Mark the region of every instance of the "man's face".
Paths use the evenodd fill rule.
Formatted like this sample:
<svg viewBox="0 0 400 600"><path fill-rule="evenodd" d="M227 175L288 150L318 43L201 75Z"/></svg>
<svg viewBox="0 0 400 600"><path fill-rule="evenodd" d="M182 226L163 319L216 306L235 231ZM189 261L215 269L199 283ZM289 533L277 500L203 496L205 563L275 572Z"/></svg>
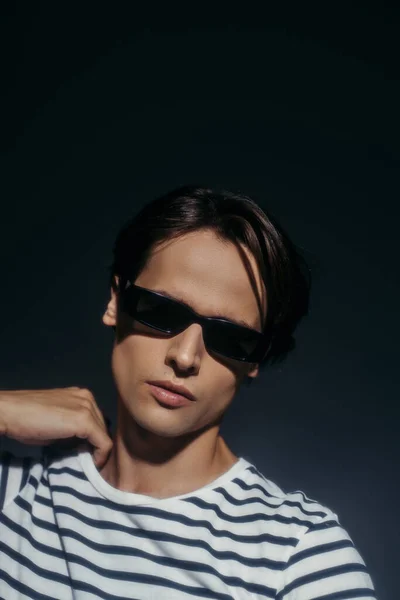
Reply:
<svg viewBox="0 0 400 600"><path fill-rule="evenodd" d="M178 437L216 424L231 402L245 376L255 377L258 373L258 366L222 358L205 349L201 326L195 323L182 332L174 336L164 335L136 322L133 330L119 341L117 334L112 355L112 370L118 393L125 414L130 415L137 424L147 431L163 437ZM220 241L213 232L201 230L162 244L152 254L146 266L135 281L137 285L156 291L165 292L177 299L182 300L200 314L206 316L222 316L228 319L245 321L249 326L262 332L262 319L257 298L240 252L233 243ZM188 405L171 408L162 406L153 396L148 381L165 380L185 386L197 398ZM246 248L242 247L251 265L265 316L266 312L266 295L254 258ZM116 296L112 290L112 297L102 321L108 325L116 325L116 303Z"/></svg>

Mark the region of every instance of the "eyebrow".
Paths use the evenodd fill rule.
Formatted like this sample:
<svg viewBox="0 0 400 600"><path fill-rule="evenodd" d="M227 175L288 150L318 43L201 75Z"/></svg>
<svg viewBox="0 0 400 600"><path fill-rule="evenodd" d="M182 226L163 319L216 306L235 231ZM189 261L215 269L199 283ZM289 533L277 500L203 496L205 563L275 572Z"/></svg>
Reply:
<svg viewBox="0 0 400 600"><path fill-rule="evenodd" d="M245 321L245 320L233 318L230 318L220 313L215 313L212 315L201 315L203 316L223 319L231 322L239 326L245 327L251 329L256 330L256 328ZM194 308L187 303L182 297L170 294L170 293L163 289L159 289L155 290L152 290L163 295L172 300L178 301L185 306L190 309L197 313Z"/></svg>

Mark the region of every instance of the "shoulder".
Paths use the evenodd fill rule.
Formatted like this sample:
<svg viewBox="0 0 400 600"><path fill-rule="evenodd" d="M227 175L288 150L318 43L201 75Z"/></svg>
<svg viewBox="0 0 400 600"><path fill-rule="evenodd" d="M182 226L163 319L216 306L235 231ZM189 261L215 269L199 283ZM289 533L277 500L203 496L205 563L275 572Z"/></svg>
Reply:
<svg viewBox="0 0 400 600"><path fill-rule="evenodd" d="M373 584L365 563L348 532L342 526L336 513L324 504L307 496L304 492L299 490L286 492L259 472L255 466L250 464L246 472L245 483L252 493L258 492L268 508L268 512L273 514L274 522L278 522L283 536L290 539L282 565L281 582L277 595L278 600L319 597L333 592L344 592L353 591L363 598L375 598L375 593Z"/></svg>
<svg viewBox="0 0 400 600"><path fill-rule="evenodd" d="M328 507L322 503L310 497L303 490L285 491L277 484L263 475L254 464L247 462L247 468L241 482L239 484L243 490L247 491L248 496L257 497L259 502L263 503L270 513L272 510L276 518L279 514L282 523L285 522L292 526L292 535L295 531L297 536L303 535L309 528L317 527L320 523L338 519L337 515Z"/></svg>
<svg viewBox="0 0 400 600"><path fill-rule="evenodd" d="M37 482L40 478L44 467L44 456L42 452L39 456L19 456L7 450L0 452L0 511L4 509L22 490L28 482L29 478L33 476Z"/></svg>
<svg viewBox="0 0 400 600"><path fill-rule="evenodd" d="M28 483L36 489L44 476L46 478L49 471L64 472L69 470L79 464L77 458L80 448L75 445L72 447L67 445L55 444L54 445L41 447L35 455L19 455L12 451L3 449L0 453L0 512L6 508L10 503L18 497Z"/></svg>

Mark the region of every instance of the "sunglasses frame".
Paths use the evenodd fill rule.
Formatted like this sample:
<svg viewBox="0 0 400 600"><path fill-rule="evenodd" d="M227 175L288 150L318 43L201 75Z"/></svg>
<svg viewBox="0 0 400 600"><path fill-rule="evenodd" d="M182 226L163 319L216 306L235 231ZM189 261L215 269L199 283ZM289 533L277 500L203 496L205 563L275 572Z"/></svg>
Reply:
<svg viewBox="0 0 400 600"><path fill-rule="evenodd" d="M210 347L211 351L224 357L241 362L256 363L260 362L265 355L268 347L268 336L254 329L240 325L228 320L217 317L207 317L199 314L186 304L178 300L170 298L159 292L134 284L130 280L126 280L125 286L120 286L120 292L123 296L131 290L143 291L163 299L166 303L170 303L178 305L184 309L192 318L191 323L199 323L203 330L207 330L209 325L216 322L226 324L235 329L246 332L250 332L258 337L259 340L253 352L246 358L240 358L219 352ZM150 324L136 316L130 315L137 321L153 329L169 335L176 335L187 328L170 330L162 329ZM123 297L121 302L124 303Z"/></svg>

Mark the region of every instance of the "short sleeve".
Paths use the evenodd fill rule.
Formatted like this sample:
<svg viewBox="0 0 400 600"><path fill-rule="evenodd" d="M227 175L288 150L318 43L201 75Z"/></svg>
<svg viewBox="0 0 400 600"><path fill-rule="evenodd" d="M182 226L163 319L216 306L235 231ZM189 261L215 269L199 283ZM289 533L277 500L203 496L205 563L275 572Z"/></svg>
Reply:
<svg viewBox="0 0 400 600"><path fill-rule="evenodd" d="M331 513L312 525L302 534L283 571L281 585L275 600L369 600L376 597L374 586L365 564L348 533L340 524L335 514Z"/></svg>
<svg viewBox="0 0 400 600"><path fill-rule="evenodd" d="M0 453L0 512L18 495L25 485L27 483L32 465L38 461L31 457L18 457L7 451Z"/></svg>

